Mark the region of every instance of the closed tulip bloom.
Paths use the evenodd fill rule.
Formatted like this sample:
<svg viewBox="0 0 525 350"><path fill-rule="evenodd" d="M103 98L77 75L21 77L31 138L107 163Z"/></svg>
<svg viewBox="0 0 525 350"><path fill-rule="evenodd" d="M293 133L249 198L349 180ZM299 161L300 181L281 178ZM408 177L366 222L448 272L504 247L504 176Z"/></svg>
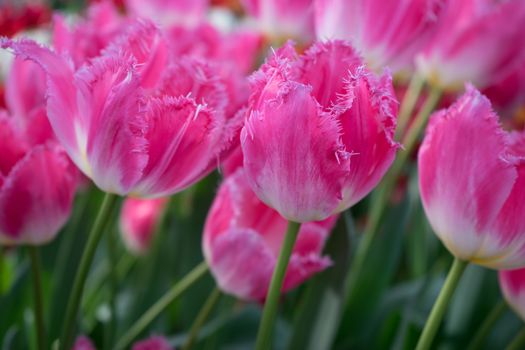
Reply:
<svg viewBox="0 0 525 350"><path fill-rule="evenodd" d="M129 197L124 200L120 215L120 233L127 248L132 252L136 254L143 254L147 252L154 238L153 236L163 214L168 198L142 199Z"/></svg>
<svg viewBox="0 0 525 350"><path fill-rule="evenodd" d="M482 88L497 82L509 74L523 59L525 52L525 47L523 43L523 25L525 21L525 3L521 0L498 1L488 0L464 0L460 1L448 1L442 11L437 24L437 30L417 59L418 69L431 83L445 89L462 89L464 82L472 82L477 88Z"/></svg>
<svg viewBox="0 0 525 350"><path fill-rule="evenodd" d="M203 249L205 258L217 283L222 290L243 299L261 301L265 299L281 244L286 233L287 221L274 210L262 203L253 192L248 184L243 169L239 169L222 183L211 208L205 223L203 238ZM314 274L324 269L331 264L330 258L321 256L325 241L337 218L331 217L324 221L302 224L287 270L282 290L285 292L295 287Z"/></svg>
<svg viewBox="0 0 525 350"><path fill-rule="evenodd" d="M449 108L438 112L433 115L424 140L419 153L419 186L424 209L432 227L449 251L458 258L491 268L508 269L525 266L525 222L522 217L525 210L525 134L503 132L498 122L498 118L491 108L490 102L476 90L469 85L465 94Z"/></svg>
<svg viewBox="0 0 525 350"><path fill-rule="evenodd" d="M299 58L291 45L287 45L270 58L252 78L253 90L249 105L249 116L241 133L241 141L247 177L254 191L260 199L289 220L297 222L319 221L350 207L369 193L377 184L393 162L398 146L392 139L395 130L398 105L392 89L391 77L387 72L379 78L365 68L361 59L350 45L340 41L315 44Z"/></svg>
<svg viewBox="0 0 525 350"><path fill-rule="evenodd" d="M367 62L376 70L387 66L396 72L400 70L412 67L414 58L429 38L436 26L436 20L444 1L438 0L329 0L315 0L315 18L317 39L340 39L349 40L355 48L363 54Z"/></svg>
<svg viewBox="0 0 525 350"><path fill-rule="evenodd" d="M514 270L502 270L498 272L500 288L505 299L509 306L519 315L522 320L525 320L525 269L518 269Z"/></svg>
<svg viewBox="0 0 525 350"><path fill-rule="evenodd" d="M225 110L229 103L225 87L214 67L204 61L190 58L182 58L176 61L168 61L168 47L161 32L151 23L139 21L132 26L126 34L111 44L102 54L76 71L68 58L28 40L15 41L3 40L1 46L12 48L17 56L29 58L40 64L47 73L48 83L47 114L57 138L64 147L75 164L104 191L121 195L132 194L139 196L164 196L180 191L199 180L213 169L218 157L230 142L241 121L226 114Z"/></svg>
<svg viewBox="0 0 525 350"><path fill-rule="evenodd" d="M248 15L254 18L260 30L271 37L276 39L285 38L292 38L303 41L308 41L313 37L314 31L313 4L313 0L240 0Z"/></svg>
<svg viewBox="0 0 525 350"><path fill-rule="evenodd" d="M13 119L4 114L0 114L0 180L0 244L25 244L38 245L46 243L54 238L69 217L76 187L76 171L63 150L56 145L50 144L34 145L29 142L24 132L15 126Z"/></svg>

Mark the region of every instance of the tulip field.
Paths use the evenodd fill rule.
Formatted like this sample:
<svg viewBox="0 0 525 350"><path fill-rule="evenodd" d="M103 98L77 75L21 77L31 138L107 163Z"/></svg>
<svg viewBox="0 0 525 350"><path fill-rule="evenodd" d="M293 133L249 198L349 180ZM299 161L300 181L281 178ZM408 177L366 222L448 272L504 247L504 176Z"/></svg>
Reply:
<svg viewBox="0 0 525 350"><path fill-rule="evenodd" d="M454 350L525 349L525 0L5 0L0 2L0 350L156 350L193 349L318 350L331 349Z"/></svg>

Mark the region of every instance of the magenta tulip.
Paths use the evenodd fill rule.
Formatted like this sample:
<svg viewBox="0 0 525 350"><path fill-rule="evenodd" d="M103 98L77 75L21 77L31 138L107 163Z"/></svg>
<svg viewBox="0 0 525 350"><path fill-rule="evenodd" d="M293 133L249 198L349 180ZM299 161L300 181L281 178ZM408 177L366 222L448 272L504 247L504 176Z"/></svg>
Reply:
<svg viewBox="0 0 525 350"><path fill-rule="evenodd" d="M175 350L173 349L165 338L161 336L153 336L149 338L144 340L139 341L133 344L132 349L133 350Z"/></svg>
<svg viewBox="0 0 525 350"><path fill-rule="evenodd" d="M124 201L120 215L120 232L126 246L132 253L139 254L143 254L148 251L154 238L154 234L156 229L159 224L169 198L141 199L128 197Z"/></svg>
<svg viewBox="0 0 525 350"><path fill-rule="evenodd" d="M203 237L203 249L205 258L217 283L222 290L243 299L261 301L265 299L282 242L286 233L287 221L276 212L260 201L250 188L246 179L243 169L239 169L222 183L206 220ZM297 286L316 273L323 270L331 264L330 258L321 256L325 241L337 218L331 217L323 221L302 224L287 270L282 290L285 292Z"/></svg>
<svg viewBox="0 0 525 350"><path fill-rule="evenodd" d="M162 33L152 23L140 21L136 23L122 36L105 49L103 53L76 71L68 58L28 40L14 41L4 39L1 46L12 48L17 56L29 58L39 63L48 75L47 113L56 136L77 166L104 191L121 195L132 194L140 196L163 196L177 192L195 183L214 168L220 155L231 141L242 121L226 113L229 101L225 86L214 66L202 60L181 57L178 61L168 61L168 48Z"/></svg>
<svg viewBox="0 0 525 350"><path fill-rule="evenodd" d="M270 58L252 78L253 90L249 106L249 115L241 134L245 170L252 188L259 198L289 220L297 222L319 221L350 207L369 193L378 183L393 161L399 145L392 140L395 129L398 103L394 96L390 74L385 74L379 78L365 68L361 59L350 45L340 41L317 43L299 57L291 45L286 45Z"/></svg>
<svg viewBox="0 0 525 350"><path fill-rule="evenodd" d="M436 20L445 1L435 0L326 0L315 0L315 9L316 31L318 39L340 39L349 40L355 48L361 52L369 64L376 69L387 66L396 72L400 70L412 67L414 58L436 28Z"/></svg>
<svg viewBox="0 0 525 350"><path fill-rule="evenodd" d="M525 269L518 269L516 270L503 270L499 271L499 280L500 288L505 299L509 306L519 315L521 319L525 321Z"/></svg>
<svg viewBox="0 0 525 350"><path fill-rule="evenodd" d="M419 154L419 187L425 211L434 231L451 253L461 260L469 261L491 268L513 268L525 266L525 222L522 215L525 211L525 134L507 133L502 130L488 100L472 87L468 86L465 94L449 108L438 112L433 115Z"/></svg>
<svg viewBox="0 0 525 350"><path fill-rule="evenodd" d="M418 69L432 84L449 89L462 89L464 82L470 82L481 88L496 83L513 71L522 60L525 54L525 45L523 45L523 25L525 21L525 2L521 0L498 1L488 0L462 0L460 1L448 1L442 11L437 24L437 30L417 59Z"/></svg>

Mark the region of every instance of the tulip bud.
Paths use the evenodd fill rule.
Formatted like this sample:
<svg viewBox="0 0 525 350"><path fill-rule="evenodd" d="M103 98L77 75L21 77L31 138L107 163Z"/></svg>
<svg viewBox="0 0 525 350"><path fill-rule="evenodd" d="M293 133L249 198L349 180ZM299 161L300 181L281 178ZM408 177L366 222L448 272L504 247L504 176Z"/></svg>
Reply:
<svg viewBox="0 0 525 350"><path fill-rule="evenodd" d="M525 320L525 269L519 269L515 270L502 270L498 272L500 288L505 299L508 304L519 316L523 320Z"/></svg>
<svg viewBox="0 0 525 350"><path fill-rule="evenodd" d="M525 210L525 134L507 133L502 130L488 100L472 87L468 86L465 94L449 108L435 113L432 117L419 153L419 186L424 209L433 229L451 253L460 259L495 269L525 267L525 222L522 217Z"/></svg>

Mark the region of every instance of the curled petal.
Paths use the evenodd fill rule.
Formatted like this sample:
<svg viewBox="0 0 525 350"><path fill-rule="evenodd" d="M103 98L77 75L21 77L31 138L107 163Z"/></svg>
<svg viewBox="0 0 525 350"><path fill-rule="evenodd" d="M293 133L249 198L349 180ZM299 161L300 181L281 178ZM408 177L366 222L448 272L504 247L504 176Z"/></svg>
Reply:
<svg viewBox="0 0 525 350"><path fill-rule="evenodd" d="M23 159L19 161L6 178L4 183L0 190L0 241L10 243L42 244L51 240L65 223L70 213L76 186L75 172L63 151L55 146L38 146L30 151Z"/></svg>
<svg viewBox="0 0 525 350"><path fill-rule="evenodd" d="M267 204L274 208L287 219L298 222L312 221L325 219L333 213L342 199L342 180L348 175L349 163L348 154L340 142L340 127L332 116L322 112L320 107L310 95L310 88L296 83L288 83L277 98L263 102L259 110L253 110L242 131L241 141L244 157L244 166L254 192Z"/></svg>

